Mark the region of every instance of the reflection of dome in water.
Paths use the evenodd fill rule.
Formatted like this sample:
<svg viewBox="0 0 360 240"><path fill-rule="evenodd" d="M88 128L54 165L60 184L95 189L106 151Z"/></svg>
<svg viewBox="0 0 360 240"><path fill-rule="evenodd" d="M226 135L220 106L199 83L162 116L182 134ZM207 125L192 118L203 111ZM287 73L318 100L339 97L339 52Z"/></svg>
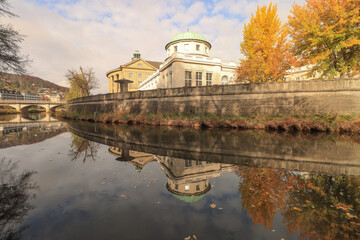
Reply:
<svg viewBox="0 0 360 240"><path fill-rule="evenodd" d="M196 196L192 195L190 196L178 195L173 193L172 195L178 199L185 202L191 203L196 202L202 199L205 195L205 194L200 195Z"/></svg>

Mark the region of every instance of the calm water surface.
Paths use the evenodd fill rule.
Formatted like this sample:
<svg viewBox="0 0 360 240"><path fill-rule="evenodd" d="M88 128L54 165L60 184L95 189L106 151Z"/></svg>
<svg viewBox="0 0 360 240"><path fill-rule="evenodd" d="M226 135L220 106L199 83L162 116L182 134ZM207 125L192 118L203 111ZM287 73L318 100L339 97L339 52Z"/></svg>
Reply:
<svg viewBox="0 0 360 240"><path fill-rule="evenodd" d="M359 137L328 135L295 135L248 131L227 131L180 129L103 125L84 122L62 122L44 114L30 114L26 116L14 115L0 116L0 239L192 239L299 239L360 239L360 144Z"/></svg>

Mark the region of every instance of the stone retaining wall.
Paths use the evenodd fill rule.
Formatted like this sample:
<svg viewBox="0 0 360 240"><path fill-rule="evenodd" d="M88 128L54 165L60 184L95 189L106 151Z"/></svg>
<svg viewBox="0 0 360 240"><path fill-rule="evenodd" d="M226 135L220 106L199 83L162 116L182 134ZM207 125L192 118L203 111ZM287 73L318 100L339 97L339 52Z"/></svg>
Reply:
<svg viewBox="0 0 360 240"><path fill-rule="evenodd" d="M239 114L250 114L254 113L267 114L322 114L326 113L341 114L360 114L360 79L338 79L334 80L321 80L267 83L227 85L221 85L198 87L183 88L161 89L123 93L107 94L97 95L75 99L68 101L68 110L87 114L117 111L122 111L132 113L154 113L171 112L194 113Z"/></svg>

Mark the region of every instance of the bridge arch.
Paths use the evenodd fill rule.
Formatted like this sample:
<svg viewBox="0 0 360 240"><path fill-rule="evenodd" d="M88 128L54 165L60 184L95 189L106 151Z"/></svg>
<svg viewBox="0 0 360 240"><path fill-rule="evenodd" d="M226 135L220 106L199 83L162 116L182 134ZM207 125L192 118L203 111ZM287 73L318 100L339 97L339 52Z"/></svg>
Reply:
<svg viewBox="0 0 360 240"><path fill-rule="evenodd" d="M28 108L31 106L38 106L43 108L47 111L45 112L50 112L55 111L56 108L61 106L65 105L65 102L60 102L40 101L18 101L14 100L14 101L7 100L5 101L0 101L0 106L9 106L16 109L19 112L24 109Z"/></svg>

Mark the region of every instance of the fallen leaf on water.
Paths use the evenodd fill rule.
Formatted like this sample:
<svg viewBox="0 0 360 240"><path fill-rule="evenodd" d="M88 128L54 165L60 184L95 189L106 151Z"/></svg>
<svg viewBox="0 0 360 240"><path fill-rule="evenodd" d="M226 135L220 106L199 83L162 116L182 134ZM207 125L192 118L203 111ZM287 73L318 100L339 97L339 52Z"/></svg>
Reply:
<svg viewBox="0 0 360 240"><path fill-rule="evenodd" d="M346 215L350 218L357 218L357 217L349 213L346 213Z"/></svg>
<svg viewBox="0 0 360 240"><path fill-rule="evenodd" d="M221 210L224 209L220 207L217 209Z"/></svg>
<svg viewBox="0 0 360 240"><path fill-rule="evenodd" d="M301 212L303 211L301 209L297 207L293 207L293 209Z"/></svg>
<svg viewBox="0 0 360 240"><path fill-rule="evenodd" d="M125 194L121 194L120 196L125 199L127 199L127 196Z"/></svg>
<svg viewBox="0 0 360 240"><path fill-rule="evenodd" d="M216 206L216 204L210 204L211 209L212 208L215 208Z"/></svg>

